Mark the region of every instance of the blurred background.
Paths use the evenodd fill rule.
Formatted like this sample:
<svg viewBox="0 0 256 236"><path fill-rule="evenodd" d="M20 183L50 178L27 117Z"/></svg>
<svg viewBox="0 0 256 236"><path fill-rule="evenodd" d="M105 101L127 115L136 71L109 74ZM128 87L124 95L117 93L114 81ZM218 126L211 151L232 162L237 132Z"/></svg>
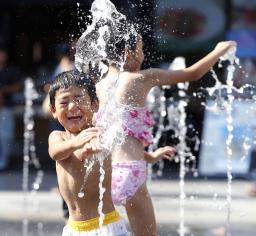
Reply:
<svg viewBox="0 0 256 236"><path fill-rule="evenodd" d="M20 169L22 161L23 135L23 121L24 101L23 86L25 78L31 77L40 96L35 102L35 139L38 156L46 169L54 169L54 165L48 156L47 145L48 130L51 130L57 126L42 108L48 85L57 73L66 70L73 69L74 44L90 21L90 9L92 1L44 0L10 0L6 1L2 0L0 5L0 88L1 106L12 110L14 120L9 132L1 137L3 146L11 146L8 168ZM238 55L244 68L238 70L235 80L235 85L239 87L247 83L255 85L256 71L255 65L256 49L256 0L197 0L195 5L193 1L181 0L177 1L167 0L144 1L132 0L124 1L112 0L118 10L127 15L128 19L135 19L141 30L145 44L144 48L146 55L143 69L151 66L164 67L170 63L177 56L184 56L188 67L215 47L218 41L230 39L238 41ZM201 103L207 99L207 95L200 91L201 87L212 86L213 81L209 72L202 80L190 84L188 92L189 98L189 104L187 108L187 123L194 127L187 132L192 136L197 135L201 140L202 136L205 110ZM175 143L168 133L163 133L163 140L160 140L160 145ZM165 91L166 98L174 97L177 92L174 87ZM165 169L174 171L178 169L178 164L166 162ZM1 113L4 120L1 129L5 129L8 125L6 123L11 115L7 113ZM215 68L220 80L225 81L222 69ZM200 149L193 152L198 160L197 165L200 161ZM199 92L197 97L191 95L195 92ZM12 137L4 138L7 134ZM3 71L8 69L8 73Z"/></svg>
<svg viewBox="0 0 256 236"><path fill-rule="evenodd" d="M42 190L42 194L31 200L40 202L42 215L35 210L30 218L36 222L36 226L32 224L31 235L44 235L42 229L45 220L46 235L59 235L64 222L58 197L55 164L48 155L48 136L52 129L61 129L48 113L46 95L50 84L56 74L74 68L75 43L91 20L90 15L91 0L0 0L0 197L1 201L0 226L4 233L0 235L20 235L20 222L25 219L21 190L25 191ZM239 88L247 84L256 85L256 0L112 0L119 11L138 24L144 40L145 61L142 68L155 67L168 68L174 58L181 56L185 58L187 67L212 50L219 41L228 40L236 40L238 44L237 56L239 57L241 65L235 72L234 85ZM187 173L188 195L191 195L187 210L190 224L195 224L194 235L226 235L222 228L208 232L208 224L217 227L225 222L225 213L218 215L223 208L226 192L226 120L224 112L217 117L205 109L202 103L209 104L211 100L203 88L214 85L211 73L207 73L201 81L190 83L186 97L188 104L186 108L187 144L195 158L193 169L194 173ZM233 174L236 180L243 181L234 184L234 201L236 201L236 211L233 215L236 230L233 235L255 235L255 223L254 217L256 206L255 198L256 194L256 165L255 152L256 125L255 88L251 88L240 94L234 94L235 98L233 117L234 121L233 162ZM179 205L178 196L179 162L164 161L164 165L154 167L155 177L162 182L153 182L151 186L158 220L163 226L161 235L176 235L177 231ZM24 180L23 150L24 138L24 124L23 120L25 102L24 87L26 78L31 78L38 94L34 102L34 136L36 155L41 165L39 169L44 171L43 183L36 172L37 167L31 164L32 179ZM176 86L161 89L166 100L164 110L159 111L164 117L164 125L168 124L168 107L179 99L179 92ZM173 135L173 130L164 131L157 145L176 145L178 141ZM216 65L214 69L221 82L226 83L225 63L221 69ZM202 200L193 208L193 200L200 196ZM188 182L196 176L199 182L192 185ZM215 204L219 194L221 200L222 208ZM176 233L170 234L169 219L174 225L171 231ZM199 208L201 212L197 219L194 214ZM195 219L205 222L206 226L200 225ZM202 141L198 149L194 147L198 144L197 140ZM214 208L217 212L209 212ZM175 213L171 216L170 209ZM248 146L246 140L251 140ZM193 175L196 171L200 175Z"/></svg>

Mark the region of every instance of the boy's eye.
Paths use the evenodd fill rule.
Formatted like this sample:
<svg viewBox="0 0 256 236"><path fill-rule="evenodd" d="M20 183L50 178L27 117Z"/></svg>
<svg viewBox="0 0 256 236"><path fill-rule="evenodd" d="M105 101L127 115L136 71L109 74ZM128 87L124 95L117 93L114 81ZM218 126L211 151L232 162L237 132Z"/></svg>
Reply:
<svg viewBox="0 0 256 236"><path fill-rule="evenodd" d="M81 97L78 98L77 97L75 102L79 103L83 101L83 98Z"/></svg>

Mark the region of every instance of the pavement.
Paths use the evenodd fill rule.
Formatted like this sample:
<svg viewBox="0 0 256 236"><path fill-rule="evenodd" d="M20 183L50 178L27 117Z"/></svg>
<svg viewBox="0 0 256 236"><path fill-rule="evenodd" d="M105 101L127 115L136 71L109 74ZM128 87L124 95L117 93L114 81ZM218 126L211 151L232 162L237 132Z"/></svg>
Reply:
<svg viewBox="0 0 256 236"><path fill-rule="evenodd" d="M159 236L172 236L181 235L178 231L180 222L184 222L186 231L184 235L195 236L221 236L228 235L225 229L228 214L226 197L227 183L225 179L212 180L206 179L190 179L185 181L185 190L186 196L183 209L180 205L179 194L179 179L171 178L172 179L152 180L148 184L152 197L156 215ZM0 236L55 236L60 235L65 222L62 217L61 200L58 192L56 189L57 182L55 172L45 172L43 180L38 191L31 191L26 194L22 191L22 176L21 171L11 171L0 174ZM231 218L230 235L235 236L256 236L256 197L251 197L248 193L253 182L246 180L233 180L232 185ZM35 173L31 173L29 179L29 187L33 184L35 177ZM184 218L181 219L180 214L184 210ZM121 213L125 215L124 210L120 208ZM29 228L21 226L27 223ZM25 219L29 220L26 223ZM28 229L25 231L21 230Z"/></svg>

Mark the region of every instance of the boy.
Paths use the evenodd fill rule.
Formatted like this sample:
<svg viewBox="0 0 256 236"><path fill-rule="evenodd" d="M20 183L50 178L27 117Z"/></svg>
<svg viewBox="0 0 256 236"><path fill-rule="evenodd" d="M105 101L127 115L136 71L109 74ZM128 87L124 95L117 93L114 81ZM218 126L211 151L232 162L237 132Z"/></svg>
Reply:
<svg viewBox="0 0 256 236"><path fill-rule="evenodd" d="M124 222L115 210L111 196L111 158L105 158L103 167L105 172L105 177L103 182L103 186L106 190L103 199L103 212L105 215L103 227L99 228L98 206L99 204L99 180L100 176L99 167L99 163L96 161L87 179L83 198L78 196L80 189L83 185L86 172L84 165L86 158L90 158L90 154L101 151L96 138L99 134L99 128L91 128L93 113L97 110L98 106L95 88L91 81L86 74L81 74L76 71L69 71L57 75L56 79L51 86L49 93L51 110L53 117L59 121L66 131L53 131L49 137L49 154L52 159L56 161L56 169L60 193L66 202L69 210L69 223L64 227L63 236L88 235L121 236L126 236L127 233Z"/></svg>

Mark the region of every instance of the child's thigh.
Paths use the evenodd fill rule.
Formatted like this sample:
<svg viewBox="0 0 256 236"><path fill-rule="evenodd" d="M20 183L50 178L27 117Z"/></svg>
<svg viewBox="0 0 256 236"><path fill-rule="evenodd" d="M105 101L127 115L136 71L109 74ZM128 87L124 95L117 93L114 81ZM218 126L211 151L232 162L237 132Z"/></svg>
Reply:
<svg viewBox="0 0 256 236"><path fill-rule="evenodd" d="M145 219L143 220L149 219L149 221L154 221L155 217L154 216L154 210L152 201L149 193L147 187L146 183L144 183L138 190L134 196L132 198L128 200L125 207L129 218L132 217L134 217L140 219Z"/></svg>
<svg viewBox="0 0 256 236"><path fill-rule="evenodd" d="M156 223L153 205L151 199L151 198L147 189L146 183L141 186L133 197L127 201L126 206L126 210L129 221L133 232L135 236L140 235L155 236L156 234Z"/></svg>

